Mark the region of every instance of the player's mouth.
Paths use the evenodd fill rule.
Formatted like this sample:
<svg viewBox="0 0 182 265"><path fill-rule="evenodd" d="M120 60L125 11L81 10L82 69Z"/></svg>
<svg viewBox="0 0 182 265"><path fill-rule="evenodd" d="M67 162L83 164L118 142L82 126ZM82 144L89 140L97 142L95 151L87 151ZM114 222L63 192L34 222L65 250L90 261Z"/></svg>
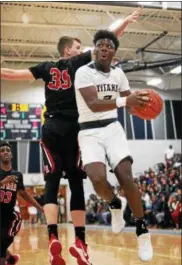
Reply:
<svg viewBox="0 0 182 265"><path fill-rule="evenodd" d="M9 157L9 155L4 155L3 157L4 159L8 159Z"/></svg>
<svg viewBox="0 0 182 265"><path fill-rule="evenodd" d="M101 55L101 59L107 59L107 53L102 53Z"/></svg>

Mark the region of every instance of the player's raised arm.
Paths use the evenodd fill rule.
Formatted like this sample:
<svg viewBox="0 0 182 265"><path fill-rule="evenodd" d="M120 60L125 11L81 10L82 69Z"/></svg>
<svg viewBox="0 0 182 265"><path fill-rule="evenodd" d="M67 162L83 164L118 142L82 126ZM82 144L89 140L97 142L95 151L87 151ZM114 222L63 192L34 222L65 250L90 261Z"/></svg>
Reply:
<svg viewBox="0 0 182 265"><path fill-rule="evenodd" d="M125 30L130 23L136 23L143 11L143 7L139 7L141 8L138 8L134 11L133 11L131 15L126 16L123 20L122 19L119 25L118 25L116 29L112 30L119 39L123 34Z"/></svg>
<svg viewBox="0 0 182 265"><path fill-rule="evenodd" d="M132 23L136 23L143 11L143 7L139 7L141 8L138 8L129 15L127 16L123 19L121 21L117 26L115 29L111 29L113 28L109 29L115 34L118 39L123 35L125 30L128 26L128 25ZM93 50L92 49L91 54L92 59L95 59L95 55Z"/></svg>
<svg viewBox="0 0 182 265"><path fill-rule="evenodd" d="M18 80L29 80L31 81L35 79L30 70L26 69L18 70L6 68L1 68L1 79L4 80L13 80L11 81Z"/></svg>

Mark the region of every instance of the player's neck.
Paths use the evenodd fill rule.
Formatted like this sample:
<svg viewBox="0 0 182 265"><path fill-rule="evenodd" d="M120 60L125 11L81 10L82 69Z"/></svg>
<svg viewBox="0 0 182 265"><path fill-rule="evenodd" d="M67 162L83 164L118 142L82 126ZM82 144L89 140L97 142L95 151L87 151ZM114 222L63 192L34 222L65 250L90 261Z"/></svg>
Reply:
<svg viewBox="0 0 182 265"><path fill-rule="evenodd" d="M65 55L61 57L60 56L59 60L62 60L71 58L71 56L67 55Z"/></svg>
<svg viewBox="0 0 182 265"><path fill-rule="evenodd" d="M7 163L5 162L1 163L3 162L0 163L0 168L5 171L10 171L12 168L12 164L8 162Z"/></svg>
<svg viewBox="0 0 182 265"><path fill-rule="evenodd" d="M95 62L95 65L97 70L105 73L109 73L110 71L110 64L108 65L104 65L100 64L97 60L97 62Z"/></svg>

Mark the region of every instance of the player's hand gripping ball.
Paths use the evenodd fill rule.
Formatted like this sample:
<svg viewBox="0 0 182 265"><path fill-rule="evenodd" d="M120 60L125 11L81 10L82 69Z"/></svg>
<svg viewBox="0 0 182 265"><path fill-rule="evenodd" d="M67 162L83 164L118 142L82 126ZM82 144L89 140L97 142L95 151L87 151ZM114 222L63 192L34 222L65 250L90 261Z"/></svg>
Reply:
<svg viewBox="0 0 182 265"><path fill-rule="evenodd" d="M142 119L147 120L151 120L156 118L161 112L163 108L163 101L159 94L154 90L152 89L146 89L144 90L149 92L148 96L150 99L150 101L142 106L137 106L132 108L132 114Z"/></svg>

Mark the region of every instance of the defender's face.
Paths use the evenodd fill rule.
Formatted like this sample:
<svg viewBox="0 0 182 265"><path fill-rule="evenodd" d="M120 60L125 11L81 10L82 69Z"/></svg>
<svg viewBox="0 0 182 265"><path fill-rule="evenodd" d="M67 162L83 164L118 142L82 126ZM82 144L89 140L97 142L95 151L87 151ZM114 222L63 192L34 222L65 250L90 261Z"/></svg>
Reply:
<svg viewBox="0 0 182 265"><path fill-rule="evenodd" d="M100 62L102 65L106 65L111 64L113 58L116 52L115 45L112 40L108 39L101 39L97 41L95 48L96 61Z"/></svg>
<svg viewBox="0 0 182 265"><path fill-rule="evenodd" d="M12 158L12 153L10 147L6 146L2 146L0 149L0 160L3 162L10 162Z"/></svg>
<svg viewBox="0 0 182 265"><path fill-rule="evenodd" d="M73 43L72 47L70 48L69 49L69 56L71 57L76 56L80 54L81 54L81 45L78 41L74 40Z"/></svg>

